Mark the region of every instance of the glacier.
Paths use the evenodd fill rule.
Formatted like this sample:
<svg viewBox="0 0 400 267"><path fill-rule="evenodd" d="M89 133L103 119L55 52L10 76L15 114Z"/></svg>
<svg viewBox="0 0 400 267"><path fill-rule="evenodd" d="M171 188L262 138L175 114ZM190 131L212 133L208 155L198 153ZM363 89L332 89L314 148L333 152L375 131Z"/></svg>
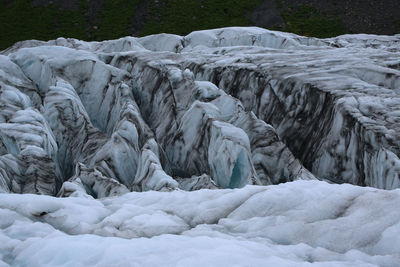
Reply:
<svg viewBox="0 0 400 267"><path fill-rule="evenodd" d="M325 39L311 38L253 27L231 27L193 32L186 36L163 34L97 42L60 38L48 41L31 40L20 42L0 53L0 180L1 244L0 265L41 266L115 265L122 266L233 266L297 265L340 266L399 266L399 215L395 207L399 203L400 173L400 36L348 35Z"/></svg>

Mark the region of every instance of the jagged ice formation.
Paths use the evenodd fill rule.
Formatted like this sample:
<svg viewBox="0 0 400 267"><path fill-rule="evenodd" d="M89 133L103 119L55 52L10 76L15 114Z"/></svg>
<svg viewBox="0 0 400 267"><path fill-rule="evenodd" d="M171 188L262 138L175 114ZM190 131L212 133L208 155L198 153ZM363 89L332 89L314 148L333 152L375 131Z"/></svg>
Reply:
<svg viewBox="0 0 400 267"><path fill-rule="evenodd" d="M179 188L183 181L206 175L205 186L210 183L223 188L241 187L247 184L273 184L300 179L318 179L391 189L400 187L400 127L400 106L399 37L352 35L320 40L255 28L227 28L195 32L184 37L167 34L154 35L141 38L128 37L113 41L91 42L60 38L50 42L34 41L21 42L2 52L0 59L1 111L1 163L0 189L6 192L58 194L64 182L75 182L94 196L106 196L131 191L158 190Z"/></svg>

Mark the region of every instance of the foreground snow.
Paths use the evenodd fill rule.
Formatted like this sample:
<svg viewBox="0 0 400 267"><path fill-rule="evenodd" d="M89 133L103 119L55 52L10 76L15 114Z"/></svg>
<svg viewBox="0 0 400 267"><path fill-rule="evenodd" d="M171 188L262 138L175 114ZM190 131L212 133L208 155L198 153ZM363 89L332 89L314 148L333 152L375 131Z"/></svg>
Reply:
<svg viewBox="0 0 400 267"><path fill-rule="evenodd" d="M89 196L62 198L34 195L0 194L0 266L16 265L22 266L239 266L400 266L400 211L398 207L400 200L400 190L386 191L349 185L336 185L315 181L297 181L273 186L247 186L241 189L159 192L129 193L122 196L95 200Z"/></svg>

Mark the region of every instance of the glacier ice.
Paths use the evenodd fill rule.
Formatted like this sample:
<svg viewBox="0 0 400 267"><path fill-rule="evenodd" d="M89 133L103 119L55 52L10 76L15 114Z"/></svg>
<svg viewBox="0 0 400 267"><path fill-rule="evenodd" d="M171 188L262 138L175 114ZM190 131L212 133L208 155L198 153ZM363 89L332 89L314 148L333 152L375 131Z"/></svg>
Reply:
<svg viewBox="0 0 400 267"><path fill-rule="evenodd" d="M2 100L7 103L2 112L1 145L3 172L1 182L3 191L22 192L20 175L24 176L24 167L13 167L9 164L29 164L27 156L18 158L29 138L30 151L38 157L38 149L43 150L42 161L54 165L52 172L44 173L48 187L44 192L35 188L34 193L56 194L64 182L78 179L94 195L107 196L104 181L108 180L131 191L180 187L178 182L207 174L218 188L241 187L247 184L273 184L300 179L318 179L391 189L400 187L399 134L399 90L400 82L398 64L400 41L398 36L347 35L326 39L309 38L252 27L246 28L234 27L194 32L186 36L163 34L139 38L129 37L103 42L85 42L80 40L60 38L50 41L23 41L5 50L0 55ZM42 124L33 126L9 117L18 113L20 118L35 113L35 118ZM33 127L41 132L39 140ZM94 181L103 180L93 189ZM75 172L85 169L81 177Z"/></svg>
<svg viewBox="0 0 400 267"><path fill-rule="evenodd" d="M91 42L62 38L45 42L33 40L20 42L0 53L0 265L39 266L126 266L266 266L395 266L400 265L400 214L397 209L400 199L400 152L400 36L347 35L325 39L310 38L252 27L234 27L194 32L186 36L163 34L98 42Z"/></svg>

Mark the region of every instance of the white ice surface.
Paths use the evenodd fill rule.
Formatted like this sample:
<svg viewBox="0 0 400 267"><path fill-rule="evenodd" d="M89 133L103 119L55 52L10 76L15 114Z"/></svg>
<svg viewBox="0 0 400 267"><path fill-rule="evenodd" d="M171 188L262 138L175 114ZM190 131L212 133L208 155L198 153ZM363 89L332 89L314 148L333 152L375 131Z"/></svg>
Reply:
<svg viewBox="0 0 400 267"><path fill-rule="evenodd" d="M400 266L400 212L398 208L400 201L400 190L386 191L349 185L334 185L316 181L297 181L276 186L250 186L240 189L159 192L129 193L119 197L98 199L80 197L58 198L34 195L0 194L0 265L33 266Z"/></svg>

